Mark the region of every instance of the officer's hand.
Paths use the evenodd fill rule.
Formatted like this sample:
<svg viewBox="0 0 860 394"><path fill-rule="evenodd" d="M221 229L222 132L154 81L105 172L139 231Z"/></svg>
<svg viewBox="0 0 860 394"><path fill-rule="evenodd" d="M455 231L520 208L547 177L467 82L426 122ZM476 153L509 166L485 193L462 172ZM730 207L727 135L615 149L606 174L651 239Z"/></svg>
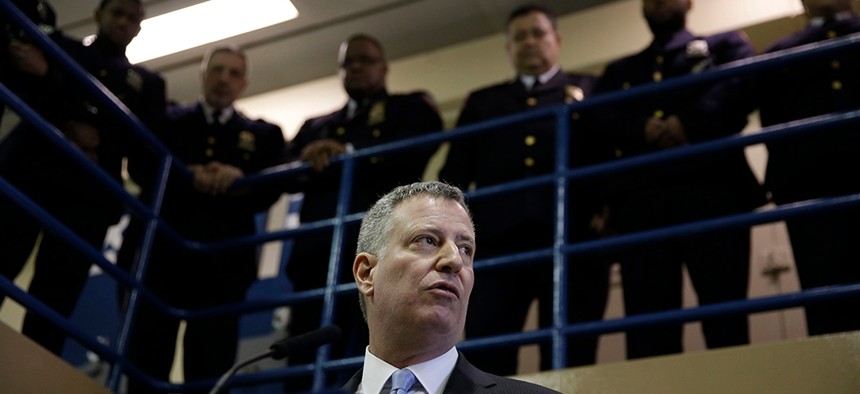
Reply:
<svg viewBox="0 0 860 394"><path fill-rule="evenodd" d="M66 137L83 151L88 157L94 161L98 161L97 149L100 143L100 138L98 130L92 124L71 120L64 124L61 130Z"/></svg>
<svg viewBox="0 0 860 394"><path fill-rule="evenodd" d="M212 194L222 194L226 193L232 184L238 179L244 176L243 170L235 166L214 161L207 164L206 166L207 170L213 174Z"/></svg>
<svg viewBox="0 0 860 394"><path fill-rule="evenodd" d="M660 147L664 149L688 144L689 142L683 125L677 116L672 115L665 119L665 130L661 139L659 142Z"/></svg>
<svg viewBox="0 0 860 394"><path fill-rule="evenodd" d="M7 50L13 63L20 71L37 76L43 76L47 74L48 68L48 63L42 52L38 47L16 40L12 40L7 48Z"/></svg>
<svg viewBox="0 0 860 394"><path fill-rule="evenodd" d="M214 187L214 173L213 173L200 164L192 164L187 166L193 175L193 185L196 191L206 194L212 194Z"/></svg>
<svg viewBox="0 0 860 394"><path fill-rule="evenodd" d="M659 146L658 140L659 142L666 130L666 123L663 119L656 117L650 117L646 122L644 131L646 144L650 146Z"/></svg>
<svg viewBox="0 0 860 394"><path fill-rule="evenodd" d="M333 139L324 139L322 140L314 141L304 148L301 153L301 160L308 162L316 171L320 172L329 166L331 158L344 153L347 151L347 146Z"/></svg>

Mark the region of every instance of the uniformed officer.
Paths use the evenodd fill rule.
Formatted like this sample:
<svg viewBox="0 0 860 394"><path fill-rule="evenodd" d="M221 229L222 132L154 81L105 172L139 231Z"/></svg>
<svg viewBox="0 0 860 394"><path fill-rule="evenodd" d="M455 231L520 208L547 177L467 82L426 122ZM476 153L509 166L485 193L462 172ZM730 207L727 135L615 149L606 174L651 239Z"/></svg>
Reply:
<svg viewBox="0 0 860 394"><path fill-rule="evenodd" d="M341 153L414 137L442 130L442 121L432 100L427 93L389 94L386 88L388 66L382 45L374 38L365 34L356 34L342 43L338 56L340 77L349 100L343 108L330 114L307 120L291 142L290 157L313 164L315 170L300 179L287 180L287 191L304 193L300 216L301 224L335 217L341 171L340 166L329 166L329 159ZM420 180L429 158L438 148L434 145L416 147L401 151L373 156L356 163L349 213L362 212L369 208L378 197L397 186ZM286 270L295 290L316 289L325 285L331 246L331 229L296 237ZM333 349L332 356L363 354L367 339L366 327L351 294L339 304L337 322L344 331L343 350ZM292 306L289 335L297 335L320 327L321 302L309 302ZM346 265L341 268L343 282L352 281L348 274L358 229L357 225L347 228L344 253ZM302 358L298 355L287 361L293 365L312 362L313 358ZM292 382L290 386L301 390L301 382Z"/></svg>
<svg viewBox="0 0 860 394"><path fill-rule="evenodd" d="M813 134L770 142L765 184L775 204L783 204L817 198L859 193L860 186L855 173L860 163L860 139L855 125L816 130ZM759 75L760 115L763 127L830 113L860 109L860 53L854 48L829 55L786 65ZM856 208L837 212L825 212L786 221L801 287L807 289L830 285L860 282L860 266L855 246L860 220L860 212ZM860 19L853 9L851 0L803 0L809 22L806 28L780 40L767 49L767 53L823 41L860 32ZM812 304L805 307L808 332L812 335L860 329L860 316L853 312L860 308L860 300L854 300Z"/></svg>
<svg viewBox="0 0 860 394"><path fill-rule="evenodd" d="M111 197L97 181L29 125L22 122L3 144L2 175L93 247L100 251L108 226L119 220L123 208L116 198ZM82 95L80 86L53 62L48 60L35 45L17 40L8 48L20 71L30 75L25 95L35 99L35 109L62 131L70 143L77 145L89 159L93 160L116 181L120 183L123 158L129 158L129 168L141 168L137 163L144 145L96 100ZM94 14L98 29L97 39L88 48L53 31L52 36L68 54L96 78L151 128L155 128L165 108L165 84L161 77L141 67L131 65L125 56L125 49L139 31L144 12L140 0L102 0ZM34 276L28 291L63 316L70 316L88 276L92 262L50 232L44 232L36 257ZM4 256L3 274L13 278L31 251L42 228L27 214L3 201L3 219L0 223L0 255ZM60 330L36 314L27 313L22 332L56 354L61 354L65 337ZM46 7L48 3L38 2L37 7Z"/></svg>
<svg viewBox="0 0 860 394"><path fill-rule="evenodd" d="M164 141L167 146L193 172L193 181L174 173L164 201L162 218L183 237L191 241L209 243L255 234L255 213L267 210L281 194L278 187L253 187L234 190L229 187L243 176L282 163L286 143L279 127L261 120L252 120L235 110L233 103L247 87L247 59L244 51L234 47L216 47L206 54L201 65L202 98L199 102L169 108ZM148 288L169 305L186 309L200 309L242 302L257 273L256 246L252 245L211 252L195 252L174 244L165 237L156 240L145 282ZM218 316L187 321L183 342L184 374L186 381L217 377L232 366L235 361L238 338L238 316ZM128 354L134 363L157 379L168 380L174 354L179 321L158 312L143 303L133 325ZM128 393L150 392L132 380Z"/></svg>
<svg viewBox="0 0 860 394"><path fill-rule="evenodd" d="M747 211L764 203L764 196L745 159L743 151L738 149L697 160L622 174L607 181L612 224L618 232L627 233ZM682 264L686 264L700 305L746 298L748 282L750 235L748 227L704 234L627 250L621 256L625 312L628 316L682 307ZM625 158L737 134L746 124L747 112L738 102L738 80L732 79L713 84L691 86L610 105L602 110L594 127L608 133L616 158ZM642 51L608 64L594 94L630 88L706 71L710 67L753 55L753 49L743 35L733 32L704 37L696 36L686 29L686 15L693 5L691 0L643 0L643 14L654 37L652 43ZM682 352L682 325L674 324L627 331L627 357L634 358ZM748 321L745 315L706 319L702 323L707 346L712 348L748 344Z"/></svg>
<svg viewBox="0 0 860 394"><path fill-rule="evenodd" d="M589 94L595 81L594 77L563 72L557 61L561 40L556 28L556 16L551 10L537 5L528 5L513 10L508 18L506 50L517 75L514 80L474 91L468 97L458 120L458 127L540 107L581 101ZM480 188L552 173L555 165L555 119L540 119L453 141L447 159L439 178L465 189L472 183ZM539 325L546 328L552 324L552 259L542 259L507 268L483 271L473 291L466 329L466 338L476 338L522 331L530 302L539 299ZM551 247L554 239L554 184L548 184L471 201L475 223L481 235L481 256L490 257ZM569 322L579 322L603 319L608 287L608 265L598 258L577 256L572 261L569 279ZM593 196L582 182L570 186L571 241L580 241L595 237L589 228ZM483 351L466 351L469 359L480 368L499 375L511 375L517 372L517 347ZM579 127L580 113L573 113L571 121L571 166L578 166L594 161L595 151ZM595 363L597 338L573 338L568 343L568 366ZM541 346L541 369L551 369L551 353L548 343Z"/></svg>

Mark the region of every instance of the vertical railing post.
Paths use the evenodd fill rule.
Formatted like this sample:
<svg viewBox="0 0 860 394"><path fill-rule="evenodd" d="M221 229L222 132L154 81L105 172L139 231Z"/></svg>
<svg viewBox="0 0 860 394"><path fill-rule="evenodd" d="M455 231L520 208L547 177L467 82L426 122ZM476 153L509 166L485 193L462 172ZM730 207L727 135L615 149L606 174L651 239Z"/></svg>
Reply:
<svg viewBox="0 0 860 394"><path fill-rule="evenodd" d="M122 360L126 360L125 356L127 349L129 335L138 308L139 298L139 288L143 286L143 281L148 264L157 229L162 204L172 163L172 156L168 155L160 162L160 170L156 179L156 185L151 212L146 221L146 227L140 248L140 254L137 262L131 271L136 285L130 289L126 306L120 318L116 341L116 351L122 356ZM115 363L110 367L107 383L109 389L115 392L119 390L122 374L122 363Z"/></svg>
<svg viewBox="0 0 860 394"><path fill-rule="evenodd" d="M555 116L556 120L555 185L556 220L555 225L555 236L553 248L553 296L552 369L559 369L566 366L566 347L567 339L563 332L564 327L568 324L567 319L568 311L567 298L567 274L569 270L567 256L563 251L568 237L568 181L565 175L568 165L570 133L569 110L568 106L560 106Z"/></svg>
<svg viewBox="0 0 860 394"><path fill-rule="evenodd" d="M345 226L344 217L349 214L353 184L353 180L355 164L355 156L347 153L342 163L342 171L338 197L338 201L332 233L332 241L326 285L323 301L323 312L321 322L321 327L330 324L334 321L334 311L337 306L336 291L341 263L341 256L344 248ZM330 346L322 346L317 352L313 378L313 390L318 391L323 389L325 382L325 373L321 365L328 361Z"/></svg>

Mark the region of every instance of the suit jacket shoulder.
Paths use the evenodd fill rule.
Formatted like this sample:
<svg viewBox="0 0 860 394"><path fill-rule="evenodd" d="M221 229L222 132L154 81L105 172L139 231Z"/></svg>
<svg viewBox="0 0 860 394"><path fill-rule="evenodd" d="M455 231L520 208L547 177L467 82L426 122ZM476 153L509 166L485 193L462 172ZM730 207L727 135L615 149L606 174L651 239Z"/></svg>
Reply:
<svg viewBox="0 0 860 394"><path fill-rule="evenodd" d="M487 373L479 369L468 362L464 355L460 352L457 363L448 381L444 391L445 394L471 393L516 394L558 394L557 391L535 384L515 379L503 377Z"/></svg>

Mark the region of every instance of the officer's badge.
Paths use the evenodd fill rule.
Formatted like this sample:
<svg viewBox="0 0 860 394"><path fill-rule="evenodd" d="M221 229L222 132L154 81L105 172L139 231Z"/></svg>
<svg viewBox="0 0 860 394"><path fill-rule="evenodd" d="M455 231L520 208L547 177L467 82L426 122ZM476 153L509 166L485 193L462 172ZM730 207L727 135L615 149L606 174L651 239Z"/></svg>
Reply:
<svg viewBox="0 0 860 394"><path fill-rule="evenodd" d="M368 114L368 118L367 125L373 125L381 123L385 121L385 102L381 100L373 103Z"/></svg>
<svg viewBox="0 0 860 394"><path fill-rule="evenodd" d="M256 150L256 146L255 135L251 132L246 130L240 132L238 136L238 142L237 147L241 150L245 151L252 152Z"/></svg>
<svg viewBox="0 0 860 394"><path fill-rule="evenodd" d="M565 88L565 100L564 100L566 104L571 104L575 102L581 102L585 97L584 91L582 88L575 85L566 85Z"/></svg>
<svg viewBox="0 0 860 394"><path fill-rule="evenodd" d="M126 75L126 83L133 89L138 92L142 91L143 87L143 78L141 74L132 69L128 69Z"/></svg>

